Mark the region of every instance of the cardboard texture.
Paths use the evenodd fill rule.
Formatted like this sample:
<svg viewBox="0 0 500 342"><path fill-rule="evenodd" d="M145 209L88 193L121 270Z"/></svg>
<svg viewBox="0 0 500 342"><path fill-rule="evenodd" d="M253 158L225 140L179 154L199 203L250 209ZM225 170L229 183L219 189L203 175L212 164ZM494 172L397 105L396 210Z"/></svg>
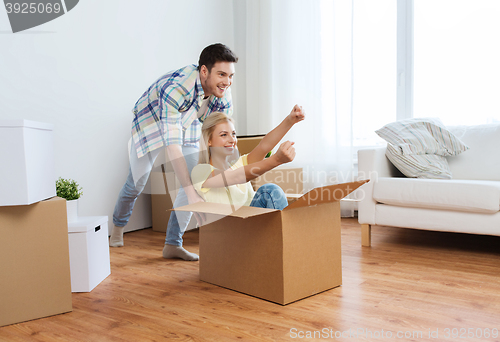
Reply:
<svg viewBox="0 0 500 342"><path fill-rule="evenodd" d="M0 120L0 155L2 159L0 166L0 206L27 205L56 196L55 181L55 165L54 148L53 125L49 124L26 120Z"/></svg>
<svg viewBox="0 0 500 342"><path fill-rule="evenodd" d="M282 211L277 210L248 207L241 207L236 210L229 205L210 203L198 203L174 209L204 213L212 222L200 228L200 280L284 305L341 285L342 281L340 216L340 200L367 181L359 181L316 188L302 196Z"/></svg>
<svg viewBox="0 0 500 342"><path fill-rule="evenodd" d="M284 192L288 195L301 194L303 193L303 168L276 168L269 171L253 180L252 181L253 186L256 191L260 186L261 186L267 183L272 183L276 184L282 188Z"/></svg>
<svg viewBox="0 0 500 342"><path fill-rule="evenodd" d="M108 216L90 216L88 217L80 217L75 221L68 224L70 265L71 275L71 288L72 292L90 292L110 274L110 259L108 239Z"/></svg>
<svg viewBox="0 0 500 342"><path fill-rule="evenodd" d="M267 183L273 183L279 185L287 195L291 195L289 199L293 199L296 194L303 194L303 168L283 168L274 169L267 172L263 175L251 181L255 191L261 186ZM240 155L248 154L255 148L265 135L258 135L254 136L239 136L238 139L237 144Z"/></svg>
<svg viewBox="0 0 500 342"><path fill-rule="evenodd" d="M171 211L169 211L173 206L173 200L177 194L176 190L169 193L168 184L176 184L172 188L178 189L177 183L178 183L172 170L165 170L164 166L163 168L154 169L151 173L150 177L151 191L152 215L152 225L154 231L162 232L166 232L166 228L170 217Z"/></svg>
<svg viewBox="0 0 500 342"><path fill-rule="evenodd" d="M173 208L173 204L180 188L180 183L176 177L171 164L167 163L153 169L150 176L152 211L152 227L154 231L162 232L166 232L168 222L172 211L168 210ZM193 217L185 230L196 228L196 221ZM165 160L169 159L165 151Z"/></svg>
<svg viewBox="0 0 500 342"><path fill-rule="evenodd" d="M254 135L252 136L237 136L237 145L240 155L242 155L250 153L259 143L263 138L266 135Z"/></svg>
<svg viewBox="0 0 500 342"><path fill-rule="evenodd" d="M0 326L16 323L72 311L72 304L67 223L66 214L66 200L56 197L30 205L0 207L0 272L1 276L0 287Z"/></svg>

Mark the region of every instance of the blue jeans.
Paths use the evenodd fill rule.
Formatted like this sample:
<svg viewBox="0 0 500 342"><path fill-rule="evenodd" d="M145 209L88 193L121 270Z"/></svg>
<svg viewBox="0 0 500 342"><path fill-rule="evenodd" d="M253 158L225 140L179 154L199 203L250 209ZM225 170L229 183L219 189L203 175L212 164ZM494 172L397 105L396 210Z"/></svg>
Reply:
<svg viewBox="0 0 500 342"><path fill-rule="evenodd" d="M113 215L113 222L115 226L123 227L128 223L137 198L143 191L149 177L150 172L160 151L156 150L141 158L137 158L135 151L131 151L129 173L126 181L119 194L115 207ZM166 236L166 243L177 246L182 246L182 237L193 213L187 212L175 212L173 211L168 222ZM182 150L190 173L198 161L198 148L183 146ZM174 208L188 204L187 197L181 187L174 202Z"/></svg>
<svg viewBox="0 0 500 342"><path fill-rule="evenodd" d="M189 223L192 216L192 212L171 211L170 217L167 226L165 244L177 246L182 246L182 237ZM198 164L199 152L198 148L188 147L183 147L183 152L190 175L193 168ZM183 188L181 186L172 207L175 208L189 204L187 197Z"/></svg>
<svg viewBox="0 0 500 342"><path fill-rule="evenodd" d="M272 183L267 183L257 189L255 195L250 204L250 206L255 207L275 209L283 210L288 204L284 191L277 185Z"/></svg>

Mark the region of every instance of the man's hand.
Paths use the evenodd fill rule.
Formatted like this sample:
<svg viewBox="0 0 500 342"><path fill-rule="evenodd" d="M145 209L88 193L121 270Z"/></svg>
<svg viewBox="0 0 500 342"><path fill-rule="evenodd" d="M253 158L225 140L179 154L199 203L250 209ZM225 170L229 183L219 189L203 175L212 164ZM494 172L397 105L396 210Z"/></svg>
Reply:
<svg viewBox="0 0 500 342"><path fill-rule="evenodd" d="M305 119L305 112L302 108L302 106L296 105L295 105L290 113L288 117L291 123L294 124L295 124Z"/></svg>
<svg viewBox="0 0 500 342"><path fill-rule="evenodd" d="M200 202L204 202L204 200L195 192L186 192L189 204L192 204ZM206 220L205 215L202 213L193 212L194 215L199 227L203 226L205 224Z"/></svg>
<svg viewBox="0 0 500 342"><path fill-rule="evenodd" d="M283 143L282 143L279 148L277 152L273 155L276 161L279 165L293 161L294 158L296 154L295 149L293 146L294 142L287 141Z"/></svg>

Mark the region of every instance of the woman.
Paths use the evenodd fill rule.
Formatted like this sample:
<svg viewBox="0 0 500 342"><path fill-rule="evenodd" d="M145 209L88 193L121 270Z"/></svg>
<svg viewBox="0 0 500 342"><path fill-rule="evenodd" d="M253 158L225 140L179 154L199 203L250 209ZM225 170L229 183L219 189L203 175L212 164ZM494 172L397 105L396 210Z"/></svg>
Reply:
<svg viewBox="0 0 500 342"><path fill-rule="evenodd" d="M277 209L281 210L287 206L287 199L282 189L274 184L266 184L262 186L255 193L249 181L282 164L290 162L294 159L295 155L294 143L289 141L282 143L276 153L268 158L264 158L278 143L291 128L295 124L303 120L305 116L301 106L296 105L288 116L274 129L265 136L258 145L247 155L239 156L236 144L237 140L233 119L222 113L214 113L205 119L202 129L202 136L201 143L206 145L201 147L199 163L191 172L193 185L200 196L207 202L230 204L236 207L248 206Z"/></svg>

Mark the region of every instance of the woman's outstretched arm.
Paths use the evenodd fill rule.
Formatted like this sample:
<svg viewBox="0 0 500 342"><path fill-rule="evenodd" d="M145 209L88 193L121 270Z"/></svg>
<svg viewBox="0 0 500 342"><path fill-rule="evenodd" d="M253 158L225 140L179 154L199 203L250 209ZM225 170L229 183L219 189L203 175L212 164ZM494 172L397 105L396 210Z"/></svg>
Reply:
<svg viewBox="0 0 500 342"><path fill-rule="evenodd" d="M204 188L216 188L245 183L282 164L290 162L295 158L295 149L293 146L294 142L287 141L282 143L276 153L270 157L251 164L246 165L235 170L229 169L223 172L217 170L212 173L212 176L205 181L202 186Z"/></svg>
<svg viewBox="0 0 500 342"><path fill-rule="evenodd" d="M255 163L264 159L267 154L277 145L287 132L291 129L293 125L305 119L305 114L301 106L295 105L289 115L275 128L264 137L261 141L248 155L247 159L249 164Z"/></svg>

